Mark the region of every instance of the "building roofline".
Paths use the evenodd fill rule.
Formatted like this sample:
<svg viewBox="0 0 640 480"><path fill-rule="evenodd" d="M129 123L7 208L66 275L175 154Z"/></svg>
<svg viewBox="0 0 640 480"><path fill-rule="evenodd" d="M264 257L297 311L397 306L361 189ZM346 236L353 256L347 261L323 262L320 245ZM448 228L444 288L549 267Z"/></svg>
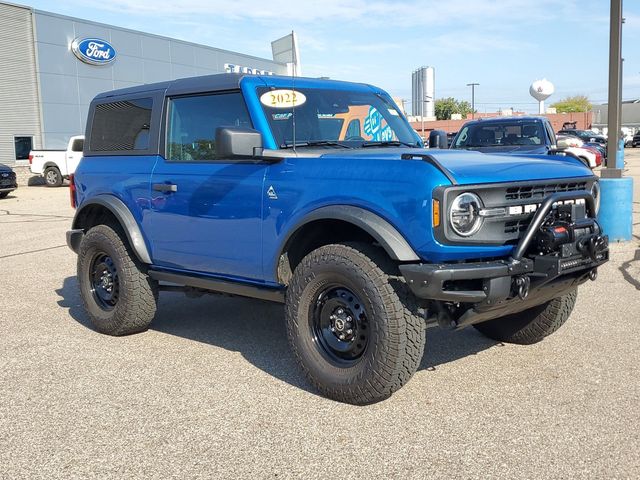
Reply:
<svg viewBox="0 0 640 480"><path fill-rule="evenodd" d="M25 9L32 11L34 10L33 7L27 6L28 5L19 4L11 2L3 1L5 0L0 0L0 4L2 4L14 7Z"/></svg>
<svg viewBox="0 0 640 480"><path fill-rule="evenodd" d="M286 67L286 63L277 62L272 59L265 58L234 51L188 41L171 37L156 34L140 30L136 30L86 19L56 13L44 10L40 10L26 5L16 4L0 0L0 4L4 4L29 10L33 13L41 14L73 21L86 23L110 29L114 29L135 34L143 34L152 37L195 47L202 47L219 52L228 53L256 60L264 61Z"/></svg>

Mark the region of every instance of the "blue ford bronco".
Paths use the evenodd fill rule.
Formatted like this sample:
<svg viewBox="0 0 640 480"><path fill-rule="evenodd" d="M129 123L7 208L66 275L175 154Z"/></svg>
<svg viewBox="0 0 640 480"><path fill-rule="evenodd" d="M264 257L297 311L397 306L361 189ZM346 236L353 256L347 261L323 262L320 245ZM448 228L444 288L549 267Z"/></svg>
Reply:
<svg viewBox="0 0 640 480"><path fill-rule="evenodd" d="M386 398L408 381L422 360L426 328L435 325L456 329L471 325L494 340L524 344L536 343L559 328L571 314L579 284L596 277L597 267L608 260L608 243L597 222L599 184L589 169L574 158L544 155L514 156L426 148L387 93L371 85L305 78L224 74L140 86L99 94L90 105L83 158L70 185L72 201L77 210L66 242L78 255L77 272L80 291L87 314L98 331L115 336L144 331L153 320L160 290L183 290L190 296L213 292L284 303L288 337L293 353L311 384L330 399L365 405Z"/></svg>

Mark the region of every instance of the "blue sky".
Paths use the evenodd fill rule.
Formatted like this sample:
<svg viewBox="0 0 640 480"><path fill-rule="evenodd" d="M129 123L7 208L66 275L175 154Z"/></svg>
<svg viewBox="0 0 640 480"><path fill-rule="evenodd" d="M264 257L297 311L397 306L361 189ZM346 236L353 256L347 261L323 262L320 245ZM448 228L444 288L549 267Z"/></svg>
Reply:
<svg viewBox="0 0 640 480"><path fill-rule="evenodd" d="M436 98L451 96L470 101L470 82L481 83L476 92L476 107L480 112L510 107L535 112L536 104L527 92L532 80L544 77L554 83L556 91L547 104L569 95L585 94L596 104L607 100L609 0L410 0L406 1L322 0L246 0L228 1L206 0L87 0L27 1L13 0L41 9L269 58L271 41L294 30L298 35L304 76L327 76L337 79L373 83L400 97L409 99L411 94L411 72L423 64L436 68ZM626 0L624 7L623 52L624 64L623 99L640 98L640 1Z"/></svg>

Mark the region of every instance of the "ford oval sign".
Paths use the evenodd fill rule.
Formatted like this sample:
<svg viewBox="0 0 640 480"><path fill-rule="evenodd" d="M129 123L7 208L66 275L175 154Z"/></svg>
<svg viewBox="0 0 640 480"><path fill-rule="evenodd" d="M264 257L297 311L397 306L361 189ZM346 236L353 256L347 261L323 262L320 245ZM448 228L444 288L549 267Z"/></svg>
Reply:
<svg viewBox="0 0 640 480"><path fill-rule="evenodd" d="M73 52L77 58L86 63L94 65L103 65L111 63L116 58L116 52L112 45L103 40L95 38L86 38L84 39L77 39L73 41L71 47Z"/></svg>

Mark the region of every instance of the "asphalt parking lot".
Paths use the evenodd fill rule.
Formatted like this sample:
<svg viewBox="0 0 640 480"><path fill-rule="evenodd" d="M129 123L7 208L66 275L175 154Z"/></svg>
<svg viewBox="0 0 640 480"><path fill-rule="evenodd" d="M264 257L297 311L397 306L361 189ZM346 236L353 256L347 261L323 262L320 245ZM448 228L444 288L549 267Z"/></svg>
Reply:
<svg viewBox="0 0 640 480"><path fill-rule="evenodd" d="M23 187L0 203L0 478L501 478L640 478L640 248L640 149L626 151L630 174L635 175L635 241L612 246L612 261L601 268L598 280L582 286L573 315L561 330L536 346L499 345L470 329L457 332L429 329L425 357L411 382L387 401L363 408L332 402L311 391L293 361L286 342L282 307L253 300L208 296L193 301L178 293L162 293L158 315L149 332L115 339L93 332L82 309L75 277L75 256L64 244L72 216L67 188Z"/></svg>

